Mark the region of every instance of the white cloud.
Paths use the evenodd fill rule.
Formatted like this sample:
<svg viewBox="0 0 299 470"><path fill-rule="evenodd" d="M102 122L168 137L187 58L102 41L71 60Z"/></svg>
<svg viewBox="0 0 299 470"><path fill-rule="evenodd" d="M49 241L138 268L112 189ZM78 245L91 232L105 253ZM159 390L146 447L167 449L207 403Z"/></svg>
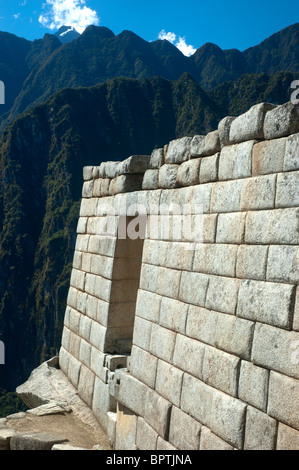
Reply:
<svg viewBox="0 0 299 470"><path fill-rule="evenodd" d="M166 32L164 29L159 33L158 38L162 40L167 40L176 46L184 55L189 57L189 56L193 55L196 51L196 49L191 45L187 45L185 37L177 37L176 33L170 32Z"/></svg>
<svg viewBox="0 0 299 470"><path fill-rule="evenodd" d="M175 44L178 49L186 56L190 57L192 55L196 52L196 49L191 45L187 45L186 41L184 37L179 37L179 39Z"/></svg>
<svg viewBox="0 0 299 470"><path fill-rule="evenodd" d="M20 13L16 13L18 14L14 14L13 16L16 20L17 19L20 17Z"/></svg>
<svg viewBox="0 0 299 470"><path fill-rule="evenodd" d="M91 9L86 6L86 0L46 0L46 3L43 4L43 8L47 11L39 16L39 22L44 26L52 30L57 29L63 25L73 26L81 34L90 24L97 25L101 22L100 21L96 11Z"/></svg>
<svg viewBox="0 0 299 470"><path fill-rule="evenodd" d="M158 38L161 40L167 40L173 44L175 44L174 43L176 39L176 34L175 34L171 32L166 32L164 29L159 33Z"/></svg>

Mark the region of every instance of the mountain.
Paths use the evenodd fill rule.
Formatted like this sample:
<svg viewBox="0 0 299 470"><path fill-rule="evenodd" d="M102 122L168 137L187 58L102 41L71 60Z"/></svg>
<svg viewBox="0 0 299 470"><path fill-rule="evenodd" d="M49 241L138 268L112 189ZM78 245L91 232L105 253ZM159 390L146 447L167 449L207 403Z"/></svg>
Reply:
<svg viewBox="0 0 299 470"><path fill-rule="evenodd" d="M45 102L19 117L5 129L0 140L0 338L6 345L7 365L1 367L0 387L12 390L28 376L29 372L43 360L55 355L59 347L75 239L76 226L81 195L83 166L124 158L136 153L149 154L154 147L160 147L176 137L214 129L221 116L216 104L198 85L190 75L184 74L179 81L169 81L158 77L139 81L120 78L90 88L66 89L59 92Z"/></svg>
<svg viewBox="0 0 299 470"><path fill-rule="evenodd" d="M55 35L60 41L63 44L70 42L78 38L80 35L73 26L61 26L57 32L56 31Z"/></svg>
<svg viewBox="0 0 299 470"><path fill-rule="evenodd" d="M184 72L189 73L204 90L210 90L223 83L236 80L245 74L261 73L272 74L280 71L299 72L299 22L271 36L260 44L242 52L236 49L224 50L214 44L208 43L199 48L191 57L186 57L172 44L165 40L147 42L132 32L125 31L116 36L109 28L90 26L74 40L61 45L61 35L71 35L75 31L62 27L59 37L47 34L42 40L30 42L5 33L0 33L0 79L8 82L12 81L6 107L1 108L2 116L1 130L10 121L32 106L42 102L54 93L65 87L89 87L116 77L124 77L142 79L157 76L176 81ZM16 50L18 61L13 60Z"/></svg>
<svg viewBox="0 0 299 470"><path fill-rule="evenodd" d="M1 367L0 388L13 391L39 363L55 354L59 348L74 245L77 220L81 194L83 166L99 164L104 160L120 160L137 153L146 154L180 136L206 133L215 129L220 119L227 115L238 115L257 103L265 101L281 104L289 100L291 82L298 78L298 50L299 24L295 24L268 38L259 45L242 52L235 50L224 51L210 43L203 45L192 57L186 57L174 46L167 41L148 42L128 30L116 36L107 28L90 26L82 35L63 45L57 36L47 34L42 39L31 42L6 33L0 33L0 79L8 83L5 108L0 107L2 115L2 134L0 138L0 340L5 341L7 365Z"/></svg>

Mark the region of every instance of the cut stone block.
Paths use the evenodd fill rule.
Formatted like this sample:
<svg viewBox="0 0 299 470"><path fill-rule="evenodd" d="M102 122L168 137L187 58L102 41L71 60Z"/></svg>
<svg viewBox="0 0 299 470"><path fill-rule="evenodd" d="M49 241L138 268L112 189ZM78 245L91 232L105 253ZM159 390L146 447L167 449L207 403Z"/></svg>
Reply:
<svg viewBox="0 0 299 470"><path fill-rule="evenodd" d="M150 348L150 352L155 356L159 358L163 359L168 362L172 362L173 354L175 345L176 333L168 329L164 328L156 324L152 324L152 330Z"/></svg>
<svg viewBox="0 0 299 470"><path fill-rule="evenodd" d="M255 144L253 148L252 161L252 175L254 176L280 172L283 171L286 143L286 138L282 138L269 141L266 141Z"/></svg>
<svg viewBox="0 0 299 470"><path fill-rule="evenodd" d="M274 105L267 103L260 103L252 107L245 113L237 117L231 124L229 137L231 142L235 143L255 139L264 139L264 123L265 117L267 112L276 107Z"/></svg>
<svg viewBox="0 0 299 470"><path fill-rule="evenodd" d="M136 308L136 315L150 321L157 323L159 320L160 305L161 301L161 297L153 293L147 292L139 289L138 292Z"/></svg>
<svg viewBox="0 0 299 470"><path fill-rule="evenodd" d="M298 132L299 128L299 109L297 105L296 105L289 102L275 108L267 113L265 118L264 125L264 137L268 140L290 135Z"/></svg>
<svg viewBox="0 0 299 470"><path fill-rule="evenodd" d="M155 190L159 188L159 169L148 169L144 174L144 176L142 184L142 189L145 190Z"/></svg>
<svg viewBox="0 0 299 470"><path fill-rule="evenodd" d="M189 414L201 423L209 428L219 437L234 447L241 449L243 444L245 420L246 405L239 400L217 390L187 374L184 374L181 402L181 410Z"/></svg>
<svg viewBox="0 0 299 470"><path fill-rule="evenodd" d="M148 385L150 387L154 388L155 384L156 373L158 358L145 351L133 345L131 353L130 366L130 370L131 374L141 381Z"/></svg>
<svg viewBox="0 0 299 470"><path fill-rule="evenodd" d="M287 137L286 144L284 163L283 170L286 171L291 171L298 170L299 168L299 133Z"/></svg>
<svg viewBox="0 0 299 470"><path fill-rule="evenodd" d="M160 325L171 330L176 332L185 333L185 327L188 309L188 305L184 303L177 300L166 298L168 297L162 297L161 304L160 315L160 319L159 321Z"/></svg>
<svg viewBox="0 0 299 470"><path fill-rule="evenodd" d="M247 410L245 435L244 450L275 450L276 445L277 425L276 420L270 417L266 414L249 406Z"/></svg>
<svg viewBox="0 0 299 470"><path fill-rule="evenodd" d="M245 359L250 360L252 343L254 331L255 323L250 321L239 318L233 315L223 314L219 314L217 324L216 322L215 341L215 346L220 349Z"/></svg>
<svg viewBox="0 0 299 470"><path fill-rule="evenodd" d="M221 314L217 312L200 307L190 305L188 311L187 321L186 326L186 335L207 344L214 345L215 341L216 326L218 318Z"/></svg>
<svg viewBox="0 0 299 470"><path fill-rule="evenodd" d="M221 148L223 147L231 144L229 134L230 136L230 130L232 122L236 119L236 117L228 116L227 116L220 121L218 125L218 129L220 141Z"/></svg>
<svg viewBox="0 0 299 470"><path fill-rule="evenodd" d="M275 203L276 207L299 207L299 172L297 171L283 174L279 174L277 178L277 184L276 201Z"/></svg>
<svg viewBox="0 0 299 470"><path fill-rule="evenodd" d="M178 407L180 407L181 391L183 375L183 371L159 359L158 364L155 389L158 393L167 400Z"/></svg>
<svg viewBox="0 0 299 470"><path fill-rule="evenodd" d="M179 295L179 299L184 302L204 307L205 305L206 298L209 281L209 276L204 274L191 272L183 272L181 279Z"/></svg>
<svg viewBox="0 0 299 470"><path fill-rule="evenodd" d="M190 154L191 158L193 158L197 157L201 155L203 142L205 138L205 135L196 135L191 139Z"/></svg>
<svg viewBox="0 0 299 470"><path fill-rule="evenodd" d="M15 434L11 439L10 446L10 450L51 450L53 445L63 443L67 441L67 439L59 438L59 437L44 433L32 433L30 434Z"/></svg>
<svg viewBox="0 0 299 470"><path fill-rule="evenodd" d="M170 417L170 412L172 408L171 403L165 399L155 391L149 388L147 390L145 411L145 415L144 417L148 424L164 439L166 439L168 434Z"/></svg>
<svg viewBox="0 0 299 470"><path fill-rule="evenodd" d="M246 361L242 361L241 364L240 374L238 395L240 399L265 412L267 407L268 386L269 378L269 371L263 368L256 366L250 362Z"/></svg>
<svg viewBox="0 0 299 470"><path fill-rule="evenodd" d="M192 138L190 137L182 137L184 138L177 139L170 142L168 146L167 152L165 158L165 163L168 164L176 164L181 163L189 159L190 157L190 149Z"/></svg>
<svg viewBox="0 0 299 470"><path fill-rule="evenodd" d="M82 364L81 368L79 381L78 386L78 391L79 395L87 405L91 408L92 406L94 390L95 379L95 375L91 372L89 368Z"/></svg>
<svg viewBox="0 0 299 470"><path fill-rule="evenodd" d="M117 174L119 175L130 174L142 174L151 167L150 160L150 155L135 155L131 156L125 160L118 164L117 170Z"/></svg>
<svg viewBox="0 0 299 470"><path fill-rule="evenodd" d="M205 345L204 345L198 341L179 334L177 334L174 352L173 361L173 365L183 370L200 379L202 379L203 375L203 364L205 353Z"/></svg>
<svg viewBox="0 0 299 470"><path fill-rule="evenodd" d="M157 444L158 435L153 429L143 418L139 417L138 418L137 423L137 427L136 444L139 450L156 450Z"/></svg>
<svg viewBox="0 0 299 470"><path fill-rule="evenodd" d="M164 451L173 451L177 450L177 448L173 446L168 442L164 440L159 436L158 437L157 446L157 450Z"/></svg>
<svg viewBox="0 0 299 470"><path fill-rule="evenodd" d="M207 427L203 426L201 430L200 441L200 446L199 450L213 451L234 450L234 448L230 445L221 439L209 430Z"/></svg>
<svg viewBox="0 0 299 470"><path fill-rule="evenodd" d="M266 270L268 251L268 247L263 245L241 245L238 249L236 269L236 277L243 279L266 280Z"/></svg>
<svg viewBox="0 0 299 470"><path fill-rule="evenodd" d="M191 417L176 407L174 406L172 407L169 434L169 441L177 448L181 450L198 450L199 446L199 440L201 428L201 424Z"/></svg>
<svg viewBox="0 0 299 470"><path fill-rule="evenodd" d="M89 198L93 197L94 180L92 180L84 182L82 192L82 198Z"/></svg>
<svg viewBox="0 0 299 470"><path fill-rule="evenodd" d="M213 155L218 152L220 152L220 143L219 132L220 131L216 130L207 134L202 142L200 150L200 155L202 156L206 156Z"/></svg>
<svg viewBox="0 0 299 470"><path fill-rule="evenodd" d="M164 154L164 148L160 148L158 149L154 149L150 157L150 167L154 169L155 168L159 168L165 163Z"/></svg>
<svg viewBox="0 0 299 470"><path fill-rule="evenodd" d="M299 432L279 422L278 427L277 445L276 449L279 450L284 451L295 450L299 450Z"/></svg>
<svg viewBox="0 0 299 470"><path fill-rule="evenodd" d="M267 267L267 280L272 281L285 283L286 282L293 284L299 284L299 247L291 245L271 245L269 249Z"/></svg>
<svg viewBox="0 0 299 470"><path fill-rule="evenodd" d="M0 450L10 450L10 442L12 438L16 433L17 432L12 429L0 429Z"/></svg>
<svg viewBox="0 0 299 470"><path fill-rule="evenodd" d="M118 167L121 162L119 161L106 161L108 162L103 162L100 167L100 177L104 178L105 179L112 179L116 177L118 173Z"/></svg>
<svg viewBox="0 0 299 470"><path fill-rule="evenodd" d="M83 168L83 180L86 181L91 180L93 177L93 168L95 167L91 166L86 166L84 167Z"/></svg>
<svg viewBox="0 0 299 470"><path fill-rule="evenodd" d="M217 182L213 184L211 198L211 212L219 213L226 212L239 212L241 209L241 193L243 185L245 180L232 180L234 181Z"/></svg>
<svg viewBox="0 0 299 470"><path fill-rule="evenodd" d="M145 415L145 407L147 390L147 386L129 374L125 372L121 374L119 390L118 401L141 417Z"/></svg>
<svg viewBox="0 0 299 470"><path fill-rule="evenodd" d="M237 396L240 361L239 358L209 346L206 346L202 369L202 377L203 381L215 388L235 397Z"/></svg>
<svg viewBox="0 0 299 470"><path fill-rule="evenodd" d="M116 401L114 397L110 394L110 390L109 385L104 383L97 377L95 377L94 387L94 391L91 408L97 420L105 431L107 430L107 420L108 422L107 413L116 411Z"/></svg>
<svg viewBox="0 0 299 470"><path fill-rule="evenodd" d="M238 247L236 245L216 244L201 244L195 251L194 255L193 270L201 273L218 275L220 276L235 277L235 273L236 259Z"/></svg>
<svg viewBox="0 0 299 470"><path fill-rule="evenodd" d="M289 209L278 209L270 211L256 211L248 212L246 219L245 242L249 244L290 244L297 245L299 242L299 232L298 228L299 224L298 216L299 212L299 208L291 208Z"/></svg>
<svg viewBox="0 0 299 470"><path fill-rule="evenodd" d="M209 309L214 310L225 313L229 313L234 315L236 309L240 280L231 278L214 276L210 276L210 278L207 293L206 302L204 306Z"/></svg>
<svg viewBox="0 0 299 470"><path fill-rule="evenodd" d="M143 175L137 174L123 174L125 175L120 175L116 177L111 181L109 189L109 194L113 196L117 194L138 191L142 189Z"/></svg>
<svg viewBox="0 0 299 470"><path fill-rule="evenodd" d="M199 172L201 161L200 159L193 159L182 163L179 167L177 177L177 184L180 186L188 186L195 185L199 183Z"/></svg>
<svg viewBox="0 0 299 470"><path fill-rule="evenodd" d="M275 203L276 181L276 175L266 175L247 179L244 183L241 194L241 211L255 210L274 209Z"/></svg>
<svg viewBox="0 0 299 470"><path fill-rule="evenodd" d="M218 170L220 153L216 153L215 155L207 157L202 158L201 160L199 178L199 182L200 184L217 181L218 177Z"/></svg>
<svg viewBox="0 0 299 470"><path fill-rule="evenodd" d="M298 368L299 356L299 333L294 331L289 331L258 323L256 325L252 349L252 361L256 364L282 373L295 378L299 379L299 372Z"/></svg>
<svg viewBox="0 0 299 470"><path fill-rule="evenodd" d="M244 318L265 323L282 328L291 328L292 313L294 294L294 287L289 285L251 280L247 280L241 282L238 301L237 315Z"/></svg>
<svg viewBox="0 0 299 470"><path fill-rule="evenodd" d="M179 166L180 165L170 164L165 164L160 168L159 173L159 187L163 189L169 189L177 187L177 177Z"/></svg>
<svg viewBox="0 0 299 470"><path fill-rule="evenodd" d="M271 371L270 374L268 408L268 414L275 419L299 431L299 381L276 372Z"/></svg>
<svg viewBox="0 0 299 470"><path fill-rule="evenodd" d="M115 450L136 450L137 416L131 411L119 403L118 402L117 417L116 431L116 435Z"/></svg>
<svg viewBox="0 0 299 470"><path fill-rule="evenodd" d="M252 151L255 141L251 140L238 144L232 145L228 147L225 147L221 150L219 162L219 180L226 180L242 178L251 177L252 157Z"/></svg>

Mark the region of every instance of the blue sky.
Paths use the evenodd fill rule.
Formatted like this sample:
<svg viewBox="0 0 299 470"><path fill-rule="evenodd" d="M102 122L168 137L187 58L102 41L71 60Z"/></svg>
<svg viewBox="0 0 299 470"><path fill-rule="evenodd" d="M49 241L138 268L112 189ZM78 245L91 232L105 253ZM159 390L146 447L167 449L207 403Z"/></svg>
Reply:
<svg viewBox="0 0 299 470"><path fill-rule="evenodd" d="M39 39L47 32L54 33L61 24L68 23L82 32L89 23L109 27L116 35L125 29L133 31L147 41L155 40L160 37L168 39L180 48L184 54L189 55L206 42L212 42L224 49L235 48L242 50L260 43L264 39L274 33L290 25L299 21L298 0L252 0L246 3L239 0L224 1L216 0L212 2L197 0L41 0L0 0L0 31L6 31L30 40Z"/></svg>

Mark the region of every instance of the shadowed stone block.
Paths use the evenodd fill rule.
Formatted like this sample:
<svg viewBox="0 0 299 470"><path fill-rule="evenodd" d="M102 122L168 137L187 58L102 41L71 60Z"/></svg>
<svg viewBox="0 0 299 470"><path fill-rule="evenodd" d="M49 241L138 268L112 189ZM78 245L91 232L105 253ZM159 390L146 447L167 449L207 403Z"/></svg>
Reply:
<svg viewBox="0 0 299 470"><path fill-rule="evenodd" d="M192 138L190 137L182 137L184 138L177 139L170 142L168 146L167 152L165 158L165 163L168 164L176 164L181 163L189 159L190 157L190 149Z"/></svg>
<svg viewBox="0 0 299 470"><path fill-rule="evenodd" d="M269 378L269 371L263 368L258 367L251 363L246 361L242 361L241 364L238 395L240 399L265 412L267 407L268 386Z"/></svg>
<svg viewBox="0 0 299 470"><path fill-rule="evenodd" d="M299 133L298 133L288 137L286 141L286 147L285 152L284 165L283 170L285 171L289 171L298 170L299 168Z"/></svg>
<svg viewBox="0 0 299 470"><path fill-rule="evenodd" d="M270 374L268 408L268 414L272 417L297 430L299 430L299 381L281 374L271 371Z"/></svg>
<svg viewBox="0 0 299 470"><path fill-rule="evenodd" d="M256 409L249 406L247 410L245 435L244 450L275 450L277 430L277 422L266 414Z"/></svg>
<svg viewBox="0 0 299 470"><path fill-rule="evenodd" d="M150 160L150 155L134 155L132 156L118 164L117 174L119 175L130 174L142 174L151 167Z"/></svg>
<svg viewBox="0 0 299 470"><path fill-rule="evenodd" d="M218 129L221 147L222 148L223 147L231 144L229 136L232 122L236 119L236 117L228 116L227 116L220 121L218 125Z"/></svg>
<svg viewBox="0 0 299 470"><path fill-rule="evenodd" d="M169 441L177 448L181 450L198 450L199 446L199 439L200 433L202 426L194 419L176 407L174 406L172 407L169 434Z"/></svg>
<svg viewBox="0 0 299 470"><path fill-rule="evenodd" d="M200 163L201 163L200 159L193 159L182 163L179 167L177 177L177 182L179 186L188 186L195 185L199 183L199 175Z"/></svg>
<svg viewBox="0 0 299 470"><path fill-rule="evenodd" d="M293 134L299 131L299 109L298 105L293 104L289 102L275 108L267 113L265 118L264 125L264 136L266 140L274 139L292 134Z"/></svg>

